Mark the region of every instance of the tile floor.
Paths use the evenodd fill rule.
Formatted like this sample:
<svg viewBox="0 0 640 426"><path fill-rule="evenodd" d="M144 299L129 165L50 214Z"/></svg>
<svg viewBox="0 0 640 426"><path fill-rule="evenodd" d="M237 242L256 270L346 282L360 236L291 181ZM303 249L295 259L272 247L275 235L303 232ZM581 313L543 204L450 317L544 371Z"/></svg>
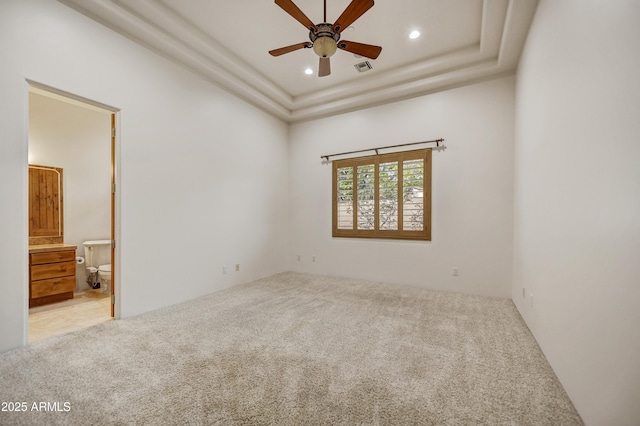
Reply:
<svg viewBox="0 0 640 426"><path fill-rule="evenodd" d="M52 304L31 308L29 312L29 343L45 338L67 333L94 325L103 322L111 320L110 311L110 295L104 294L99 290L85 290L74 294L74 299Z"/></svg>

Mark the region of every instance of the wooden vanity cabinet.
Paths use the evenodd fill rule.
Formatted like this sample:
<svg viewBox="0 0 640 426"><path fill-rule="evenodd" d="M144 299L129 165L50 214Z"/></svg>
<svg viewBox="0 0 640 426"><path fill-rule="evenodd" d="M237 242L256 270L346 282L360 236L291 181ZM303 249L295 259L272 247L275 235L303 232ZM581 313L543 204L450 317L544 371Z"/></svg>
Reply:
<svg viewBox="0 0 640 426"><path fill-rule="evenodd" d="M73 298L76 285L76 246L56 245L51 245L47 248L43 246L30 250L29 259L29 307L37 306Z"/></svg>

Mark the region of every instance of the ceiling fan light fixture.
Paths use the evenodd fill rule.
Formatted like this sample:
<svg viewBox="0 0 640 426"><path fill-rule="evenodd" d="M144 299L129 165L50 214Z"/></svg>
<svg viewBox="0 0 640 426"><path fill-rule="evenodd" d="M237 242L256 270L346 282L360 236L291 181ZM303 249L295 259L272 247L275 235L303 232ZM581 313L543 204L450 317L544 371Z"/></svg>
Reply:
<svg viewBox="0 0 640 426"><path fill-rule="evenodd" d="M337 44L335 40L331 37L326 36L322 36L317 38L314 42L313 47L314 52L320 57L328 58L332 56L336 52L337 48Z"/></svg>

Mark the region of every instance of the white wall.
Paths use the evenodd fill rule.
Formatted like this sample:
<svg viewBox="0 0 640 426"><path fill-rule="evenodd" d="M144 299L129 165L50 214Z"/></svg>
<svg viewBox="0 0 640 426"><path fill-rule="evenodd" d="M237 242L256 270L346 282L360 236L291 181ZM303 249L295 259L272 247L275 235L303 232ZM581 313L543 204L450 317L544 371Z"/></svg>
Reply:
<svg viewBox="0 0 640 426"><path fill-rule="evenodd" d="M640 416L640 198L640 1L607 2L593 0L541 0L519 67L516 96L516 165L515 256L513 299L582 417L587 425L637 425ZM522 288L526 288L527 298L522 298Z"/></svg>
<svg viewBox="0 0 640 426"><path fill-rule="evenodd" d="M407 284L429 288L505 297L509 297L512 276L513 210L513 136L514 78L509 77L346 114L290 126L290 238L289 267L294 270ZM433 152L432 242L390 241L331 238L331 164L321 165L320 155L381 146L440 138L445 138L446 150ZM452 267L459 267L459 277L452 277Z"/></svg>
<svg viewBox="0 0 640 426"><path fill-rule="evenodd" d="M63 168L64 212L64 240L66 244L77 245L77 256L85 256L82 241L92 240L111 239L111 115L109 111L84 107L37 93L29 93L29 163ZM86 282L86 265L77 265L76 271L77 291L89 288Z"/></svg>
<svg viewBox="0 0 640 426"><path fill-rule="evenodd" d="M0 236L0 352L26 343L27 297L27 155L28 79L119 108L119 234L116 284L121 316L126 317L202 295L235 284L286 270L287 194L287 125L260 111L54 0L0 1L0 50L2 57L0 82ZM221 275L222 265L229 265L229 274ZM235 263L241 263L241 271L237 273L232 270Z"/></svg>

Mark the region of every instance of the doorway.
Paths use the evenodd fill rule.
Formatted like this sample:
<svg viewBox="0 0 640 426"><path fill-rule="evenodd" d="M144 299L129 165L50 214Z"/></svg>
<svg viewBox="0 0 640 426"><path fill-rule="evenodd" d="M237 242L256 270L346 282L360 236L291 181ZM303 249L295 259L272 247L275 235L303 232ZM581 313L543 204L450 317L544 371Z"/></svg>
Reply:
<svg viewBox="0 0 640 426"><path fill-rule="evenodd" d="M42 183L32 182L30 172L29 196L30 200L29 287L29 342L85 328L115 318L115 269L116 201L115 192L116 170L116 109L30 82L29 91L29 134L28 147L29 169L45 166L59 168L61 177L59 200L60 237L53 241L32 236L32 223L46 221L46 209L50 208L47 200L51 198L42 188ZM108 244L95 245L97 241Z"/></svg>

